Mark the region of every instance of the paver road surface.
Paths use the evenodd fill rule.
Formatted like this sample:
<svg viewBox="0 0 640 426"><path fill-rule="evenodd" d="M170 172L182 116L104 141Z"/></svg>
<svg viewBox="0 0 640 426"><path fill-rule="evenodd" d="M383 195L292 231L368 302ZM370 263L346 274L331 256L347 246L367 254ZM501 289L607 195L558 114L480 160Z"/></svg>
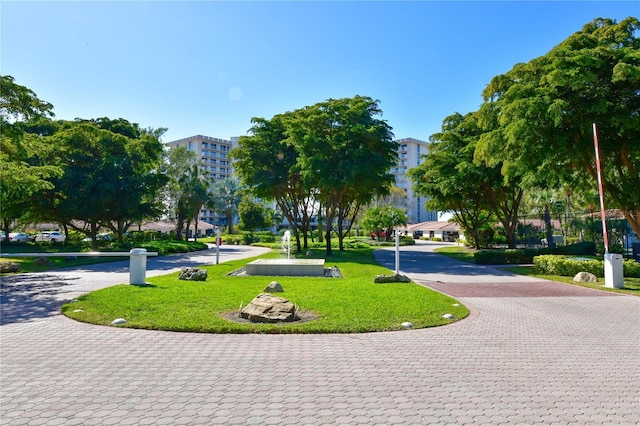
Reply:
<svg viewBox="0 0 640 426"><path fill-rule="evenodd" d="M77 270L3 277L0 382L0 425L223 424L228 425L386 425L473 424L640 425L640 297L619 295L511 275L492 268L462 264L430 252L434 245L420 244L401 249L401 272L424 285L452 295L471 309L470 317L451 325L430 329L348 335L218 335L137 330L95 326L72 321L58 313L61 303L82 293L110 285L127 282L127 262ZM181 256L177 262L168 258L149 260L149 276L165 273L187 264L213 263L210 253ZM253 249L230 247L220 260L257 254ZM378 262L394 270L393 250L376 251Z"/></svg>

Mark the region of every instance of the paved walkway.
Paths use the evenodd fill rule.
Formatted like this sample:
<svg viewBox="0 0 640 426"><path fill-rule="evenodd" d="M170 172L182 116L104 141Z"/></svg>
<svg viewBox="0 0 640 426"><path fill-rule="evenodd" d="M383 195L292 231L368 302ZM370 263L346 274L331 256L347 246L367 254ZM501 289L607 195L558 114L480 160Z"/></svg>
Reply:
<svg viewBox="0 0 640 426"><path fill-rule="evenodd" d="M452 325L431 329L349 335L214 335L121 329L77 323L59 314L60 301L97 288L127 281L125 262L114 273L93 269L46 273L3 278L0 384L0 425L190 424L293 425L365 424L370 425L485 424L636 425L640 423L640 299L516 276L489 268L463 264L429 252L435 246L422 244L401 251L401 271L416 281L454 295L472 310L472 316ZM393 269L393 251L377 251L377 260ZM177 263L163 259L165 269L148 274L166 273L192 256L186 255ZM240 247L220 257L253 255ZM203 262L212 264L210 255Z"/></svg>

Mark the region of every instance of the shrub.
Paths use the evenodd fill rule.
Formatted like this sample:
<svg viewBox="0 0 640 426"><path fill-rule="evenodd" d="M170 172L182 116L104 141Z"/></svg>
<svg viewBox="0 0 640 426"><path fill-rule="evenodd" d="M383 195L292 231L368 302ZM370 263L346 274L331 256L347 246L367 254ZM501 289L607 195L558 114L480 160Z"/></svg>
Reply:
<svg viewBox="0 0 640 426"><path fill-rule="evenodd" d="M522 249L505 249L503 250L483 250L474 253L474 259L477 264L509 264L532 263L534 254L538 254L538 250Z"/></svg>
<svg viewBox="0 0 640 426"><path fill-rule="evenodd" d="M400 245L415 245L415 240L410 236L400 236Z"/></svg>
<svg viewBox="0 0 640 426"><path fill-rule="evenodd" d="M242 235L236 234L229 234L231 235L226 235L223 237L223 243L229 245L238 245L243 243L244 239Z"/></svg>
<svg viewBox="0 0 640 426"><path fill-rule="evenodd" d="M259 239L259 242L264 243L275 243L276 241L276 237L270 232L260 232L256 234Z"/></svg>
<svg viewBox="0 0 640 426"><path fill-rule="evenodd" d="M515 249L485 250L479 251L474 254L475 263L480 264L529 264L534 262L534 256L555 254L558 255L595 255L596 251L596 245L592 242L580 242L580 243L559 247L551 248L529 249Z"/></svg>
<svg viewBox="0 0 640 426"><path fill-rule="evenodd" d="M534 257L534 264L536 268L540 273L563 276L574 276L580 272L589 272L599 277L604 277L604 259L597 259L583 260L561 255L542 255ZM623 275L629 277L636 277L640 276L640 264L632 259L623 260Z"/></svg>

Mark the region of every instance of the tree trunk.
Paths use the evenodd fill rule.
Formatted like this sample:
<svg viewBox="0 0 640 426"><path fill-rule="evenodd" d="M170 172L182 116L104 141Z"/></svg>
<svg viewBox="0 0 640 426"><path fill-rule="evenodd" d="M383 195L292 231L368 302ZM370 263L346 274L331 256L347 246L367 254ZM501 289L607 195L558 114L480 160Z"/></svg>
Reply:
<svg viewBox="0 0 640 426"><path fill-rule="evenodd" d="M544 211L545 232L547 241L548 248L554 248L556 244L553 239L553 228L551 222L551 216L548 204L545 204Z"/></svg>
<svg viewBox="0 0 640 426"><path fill-rule="evenodd" d="M326 248L326 256L331 256L332 254L331 241L331 223L333 223L333 218L334 217L331 216L327 217L325 222L326 224L325 234Z"/></svg>
<svg viewBox="0 0 640 426"><path fill-rule="evenodd" d="M323 238L321 230L323 229L322 224L322 216L321 207L319 207L318 212L317 218L318 218L318 242L321 243L323 242Z"/></svg>

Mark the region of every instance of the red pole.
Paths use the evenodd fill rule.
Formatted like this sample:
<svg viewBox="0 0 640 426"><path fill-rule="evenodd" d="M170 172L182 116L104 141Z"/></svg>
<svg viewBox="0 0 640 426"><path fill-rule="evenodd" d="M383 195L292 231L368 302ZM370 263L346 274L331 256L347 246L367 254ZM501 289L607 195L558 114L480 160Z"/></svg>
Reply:
<svg viewBox="0 0 640 426"><path fill-rule="evenodd" d="M604 194L602 180L601 166L600 161L598 140L596 123L593 123L594 144L595 148L595 155L597 170L597 177L599 190L599 194L601 210L601 216L603 231L604 246L605 250L605 254L609 254L608 236L606 224L606 220L604 198Z"/></svg>

